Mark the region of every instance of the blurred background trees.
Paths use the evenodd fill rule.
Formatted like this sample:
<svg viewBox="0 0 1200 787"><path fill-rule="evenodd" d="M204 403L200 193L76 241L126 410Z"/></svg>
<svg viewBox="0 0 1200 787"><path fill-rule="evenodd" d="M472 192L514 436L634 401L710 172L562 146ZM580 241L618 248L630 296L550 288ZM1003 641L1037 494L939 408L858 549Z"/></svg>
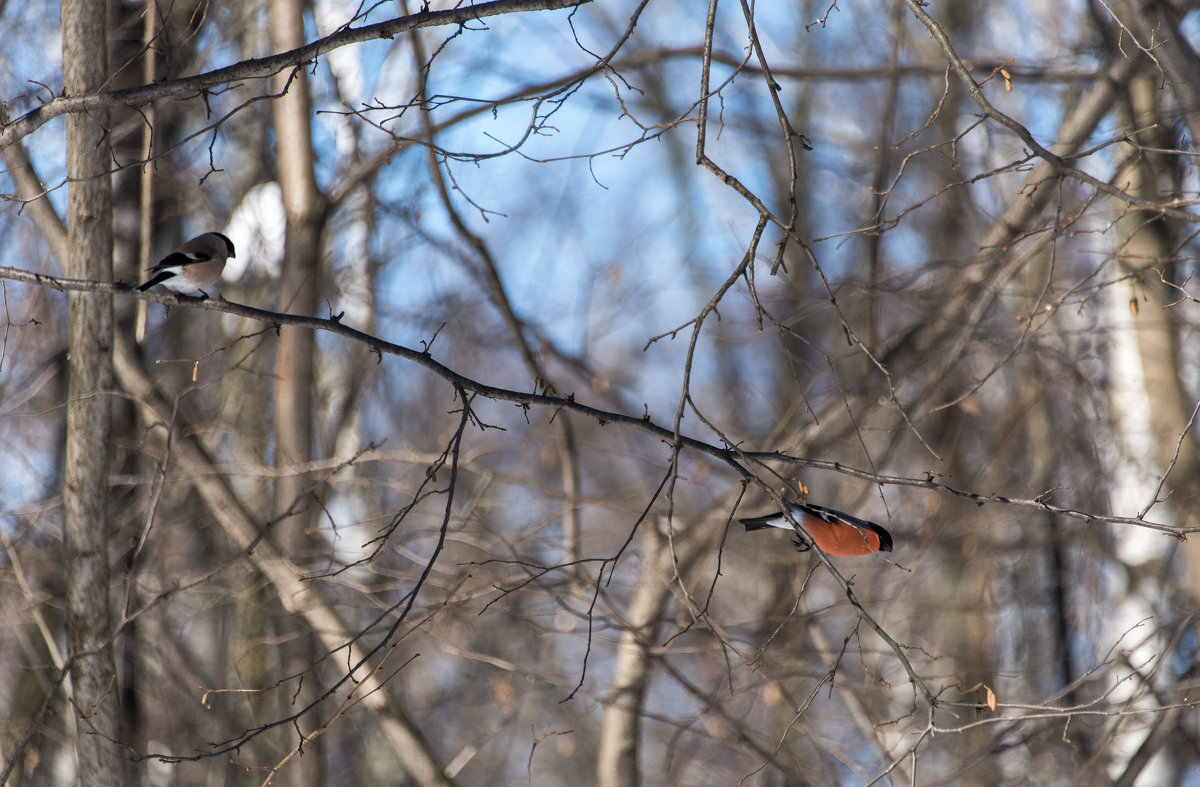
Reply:
<svg viewBox="0 0 1200 787"><path fill-rule="evenodd" d="M0 417L4 635L0 638L3 780L13 784L103 783L116 767L130 784L842 784L1183 783L1200 778L1196 701L1197 519L1196 165L1198 10L1172 2L920 3L492 3L482 9L272 1L109 5L107 30L84 26L107 53L107 75L72 82L70 48L85 45L51 5L4 6L3 240ZM219 293L233 303L326 321L318 331L220 304L165 306L97 285L68 295L21 272L104 282L110 242L113 279L128 282L184 239L214 229L238 245ZM794 551L786 532L741 533L735 518L770 510L805 484L811 500L881 522L897 539L893 555L829 561ZM76 150L108 162L108 175L70 182L71 123L107 131ZM112 337L67 331L69 299L113 309ZM107 481L81 506L74 441L105 456ZM73 235L97 216L67 193L112 186L99 235ZM86 601L108 609L86 633L67 624ZM85 404L103 417L85 433L69 413ZM81 558L79 537L108 548ZM338 323L403 349L340 332Z"/></svg>

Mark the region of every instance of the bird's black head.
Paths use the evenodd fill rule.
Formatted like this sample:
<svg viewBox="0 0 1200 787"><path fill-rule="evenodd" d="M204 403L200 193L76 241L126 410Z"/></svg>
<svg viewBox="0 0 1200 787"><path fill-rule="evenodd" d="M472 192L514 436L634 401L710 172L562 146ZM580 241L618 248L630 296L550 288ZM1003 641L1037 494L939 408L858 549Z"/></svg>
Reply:
<svg viewBox="0 0 1200 787"><path fill-rule="evenodd" d="M227 250L227 256L231 258L236 257L234 245L232 241L226 236L220 233L216 233L212 233L219 238L225 243Z"/></svg>

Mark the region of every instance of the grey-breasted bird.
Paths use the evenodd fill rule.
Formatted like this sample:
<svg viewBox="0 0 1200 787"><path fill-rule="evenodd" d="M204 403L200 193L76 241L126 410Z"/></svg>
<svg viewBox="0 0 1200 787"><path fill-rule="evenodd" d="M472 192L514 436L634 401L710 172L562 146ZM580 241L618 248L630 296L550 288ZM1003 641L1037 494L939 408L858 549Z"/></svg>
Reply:
<svg viewBox="0 0 1200 787"><path fill-rule="evenodd" d="M144 291L159 283L174 291L184 294L208 297L205 288L211 287L219 281L227 260L236 256L234 245L229 238L219 232L208 232L188 241L148 270L155 275L136 289Z"/></svg>

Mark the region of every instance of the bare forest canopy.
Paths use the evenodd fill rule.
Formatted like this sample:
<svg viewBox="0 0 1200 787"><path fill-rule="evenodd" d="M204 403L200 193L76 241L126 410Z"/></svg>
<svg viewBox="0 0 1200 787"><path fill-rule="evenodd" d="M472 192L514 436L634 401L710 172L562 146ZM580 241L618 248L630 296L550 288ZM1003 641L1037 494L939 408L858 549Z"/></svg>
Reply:
<svg viewBox="0 0 1200 787"><path fill-rule="evenodd" d="M69 0L61 5L0 4L0 238L0 442L6 462L0 477L0 785L991 784L1180 784L1200 778L1197 614L1200 610L1198 175L1200 9L1167 0L1073 0L1061 3L496 0L477 4L276 0L107 4ZM136 286L183 241L213 231L237 248L204 298ZM791 529L738 523L797 503Z"/></svg>

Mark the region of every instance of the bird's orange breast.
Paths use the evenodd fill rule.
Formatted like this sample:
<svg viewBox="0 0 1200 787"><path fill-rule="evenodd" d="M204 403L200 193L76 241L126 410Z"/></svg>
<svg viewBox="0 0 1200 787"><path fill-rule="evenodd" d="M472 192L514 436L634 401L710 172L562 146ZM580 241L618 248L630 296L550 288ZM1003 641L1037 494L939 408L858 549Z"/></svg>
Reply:
<svg viewBox="0 0 1200 787"><path fill-rule="evenodd" d="M866 555L880 551L880 540L877 533L848 523L830 523L812 515L806 514L800 523L808 534L820 549L827 554L846 557Z"/></svg>

